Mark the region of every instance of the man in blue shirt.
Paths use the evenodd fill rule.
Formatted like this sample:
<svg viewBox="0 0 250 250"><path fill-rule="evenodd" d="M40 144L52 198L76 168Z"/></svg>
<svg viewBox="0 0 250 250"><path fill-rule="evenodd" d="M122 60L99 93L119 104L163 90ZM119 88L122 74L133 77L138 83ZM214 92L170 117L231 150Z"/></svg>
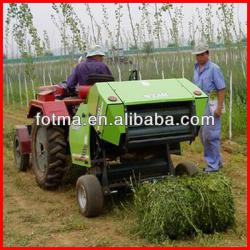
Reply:
<svg viewBox="0 0 250 250"><path fill-rule="evenodd" d="M105 53L101 47L102 46L96 45L95 45L88 51L86 56L88 60L79 63L74 69L71 75L68 77L67 82L67 89L70 91L74 92L75 88L77 84L82 85L87 85L87 79L90 74L99 74L112 75L111 71L109 70L108 66L103 63L103 58L105 54Z"/></svg>
<svg viewBox="0 0 250 250"><path fill-rule="evenodd" d="M222 161L220 153L221 122L221 115L223 111L224 100L225 92L225 83L224 78L219 66L209 60L209 48L207 44L200 42L194 49L193 53L196 57L197 62L194 69L194 77L193 82L209 96L209 100L206 108L204 116L214 116L214 124L204 124L201 128L200 133L201 139L204 149L204 157L207 163L207 167L203 170L206 172L217 172L222 165ZM215 107L211 106L215 104Z"/></svg>

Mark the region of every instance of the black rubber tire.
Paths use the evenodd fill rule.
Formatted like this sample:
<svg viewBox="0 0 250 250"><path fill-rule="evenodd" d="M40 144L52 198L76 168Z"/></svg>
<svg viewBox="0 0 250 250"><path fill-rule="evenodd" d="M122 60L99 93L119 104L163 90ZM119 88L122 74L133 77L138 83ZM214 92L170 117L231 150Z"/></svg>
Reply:
<svg viewBox="0 0 250 250"><path fill-rule="evenodd" d="M193 176L199 173L199 169L198 168L193 162L189 161L184 161L180 163L176 166L175 171L175 175L177 176L181 176L185 175L189 176Z"/></svg>
<svg viewBox="0 0 250 250"><path fill-rule="evenodd" d="M29 166L29 154L21 154L21 152L18 153L16 149L18 145L16 144L18 143L20 148L20 141L17 135L18 134L15 134L13 140L13 151L14 155L15 165L18 171L26 171Z"/></svg>
<svg viewBox="0 0 250 250"><path fill-rule="evenodd" d="M102 210L103 210L104 198L102 187L99 181L95 175L84 175L80 177L79 177L76 184L76 196L80 211L85 217L95 217L101 214ZM83 188L85 192L86 202L86 203L84 207L82 206L80 201L79 201L82 190Z"/></svg>
<svg viewBox="0 0 250 250"><path fill-rule="evenodd" d="M66 151L67 145L65 131L64 129L58 126L40 126L34 124L32 128L32 141L31 145L32 153L32 166L34 174L35 174L36 180L39 186L44 189L55 189L60 185L64 175L67 170L66 159ZM43 127L45 132L44 136L46 141L45 150L47 151L47 155L45 159L44 171L41 170L37 162L36 141L36 137L38 129Z"/></svg>

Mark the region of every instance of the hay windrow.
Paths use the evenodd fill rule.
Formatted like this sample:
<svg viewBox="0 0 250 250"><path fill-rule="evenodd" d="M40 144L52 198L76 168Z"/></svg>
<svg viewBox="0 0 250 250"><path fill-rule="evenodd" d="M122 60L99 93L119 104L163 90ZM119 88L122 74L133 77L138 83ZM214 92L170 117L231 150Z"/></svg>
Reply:
<svg viewBox="0 0 250 250"><path fill-rule="evenodd" d="M145 183L137 187L135 191L135 207L137 218L137 230L140 235L151 241L163 241L170 238L171 239L184 238L188 236L193 236L200 232L205 233L211 233L223 231L233 226L235 221L235 210L230 181L221 174L201 174L195 177L168 177L166 180L153 183Z"/></svg>

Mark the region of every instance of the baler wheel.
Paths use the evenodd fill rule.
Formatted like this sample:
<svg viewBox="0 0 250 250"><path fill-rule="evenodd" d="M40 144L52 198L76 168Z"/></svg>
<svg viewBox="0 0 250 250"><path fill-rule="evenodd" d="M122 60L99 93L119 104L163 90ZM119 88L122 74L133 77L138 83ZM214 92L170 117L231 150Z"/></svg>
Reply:
<svg viewBox="0 0 250 250"><path fill-rule="evenodd" d="M32 166L38 185L44 189L48 189L55 188L59 186L64 175L67 169L66 160L66 149L67 145L66 140L65 131L63 128L56 126L40 126L34 124L32 128L32 141L31 145L32 151Z"/></svg>
<svg viewBox="0 0 250 250"><path fill-rule="evenodd" d="M17 134L14 135L13 144L14 154L15 164L16 168L20 171L26 171L29 166L29 154L23 154L21 153L20 142L19 138Z"/></svg>
<svg viewBox="0 0 250 250"><path fill-rule="evenodd" d="M177 176L181 176L185 175L189 176L193 176L197 174L198 174L199 170L198 168L193 162L189 161L184 161L180 163L176 166L175 171L175 175Z"/></svg>
<svg viewBox="0 0 250 250"><path fill-rule="evenodd" d="M81 213L86 217L95 217L99 215L102 212L104 200L104 197L101 184L95 175L84 175L80 177L79 177L76 184L76 192L77 200L79 207Z"/></svg>

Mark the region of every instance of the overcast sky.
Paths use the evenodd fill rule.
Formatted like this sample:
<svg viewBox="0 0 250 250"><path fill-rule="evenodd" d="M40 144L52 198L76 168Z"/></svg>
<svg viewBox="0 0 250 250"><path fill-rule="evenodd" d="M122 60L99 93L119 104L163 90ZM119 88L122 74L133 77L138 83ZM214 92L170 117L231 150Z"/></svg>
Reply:
<svg viewBox="0 0 250 250"><path fill-rule="evenodd" d="M55 13L54 12L50 4L44 3L32 3L34 4L29 4L34 18L34 22L35 26L38 30L39 33L42 37L43 29L47 30L50 39L51 47L54 49L60 47L60 38L59 33L52 21L50 16ZM191 21L196 11L197 6L199 8L202 14L204 14L204 9L206 6L206 4L200 4L186 3L183 4L184 18L183 22L184 24L184 33L188 35L188 22ZM244 32L246 32L247 10L247 4L235 4L235 21L236 23L238 18L242 24ZM86 8L84 4L80 4L72 4L75 10L79 17L85 25L85 27L90 26L90 19L86 12ZM98 3L94 4L91 3L90 6L93 16L97 23L101 25L102 23L103 16L101 4ZM115 29L115 12L116 6L112 3L104 4L108 10L111 28ZM126 4L123 4L123 8L122 27L126 32L130 32L130 25L128 17L128 13ZM131 3L130 5L132 13L132 16L134 23L139 22L141 17L141 13L138 8L140 4L135 4ZM154 8L154 4L150 4L150 8L149 9L152 14L152 18L153 20ZM4 4L4 19L5 21L7 9L8 4ZM218 27L218 20L214 17L214 25ZM167 23L169 22L168 18L166 14L163 15ZM173 4L177 6L181 4ZM215 3L213 8L216 8ZM195 21L198 23L198 20Z"/></svg>

